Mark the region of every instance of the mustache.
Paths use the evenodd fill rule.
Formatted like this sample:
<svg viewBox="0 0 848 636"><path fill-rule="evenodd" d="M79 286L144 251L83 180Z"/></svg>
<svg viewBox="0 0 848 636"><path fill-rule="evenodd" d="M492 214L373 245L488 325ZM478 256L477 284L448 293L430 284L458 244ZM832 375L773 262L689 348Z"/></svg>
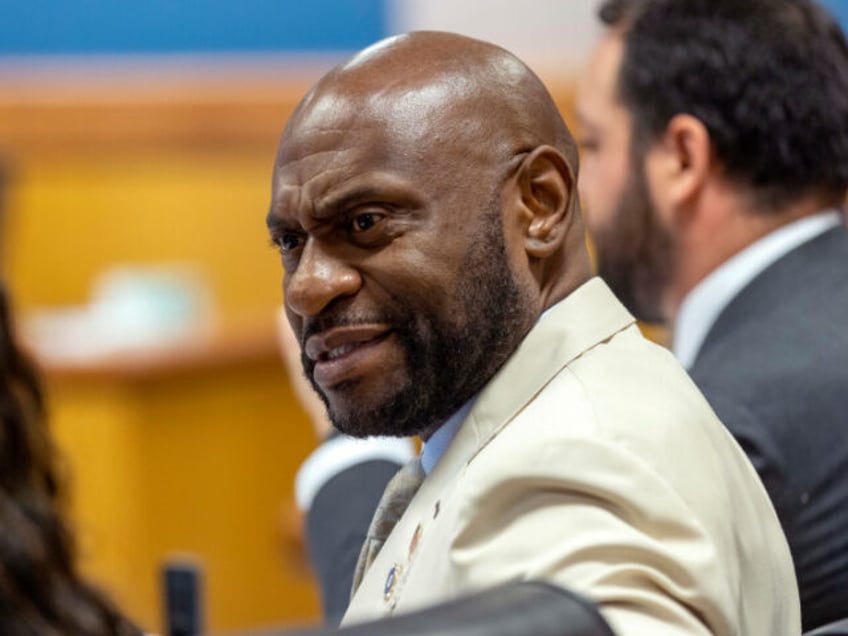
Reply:
<svg viewBox="0 0 848 636"><path fill-rule="evenodd" d="M329 315L312 317L304 319L299 340L302 350L306 342L311 337L337 327L346 327L369 324L383 324L388 325L392 328L396 328L408 322L398 316L387 313L339 313Z"/></svg>

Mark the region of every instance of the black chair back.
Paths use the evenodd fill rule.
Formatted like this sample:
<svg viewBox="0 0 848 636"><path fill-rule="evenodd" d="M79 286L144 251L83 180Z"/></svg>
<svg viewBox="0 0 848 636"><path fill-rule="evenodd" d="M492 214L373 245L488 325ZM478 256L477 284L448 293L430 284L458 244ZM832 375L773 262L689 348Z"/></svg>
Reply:
<svg viewBox="0 0 848 636"><path fill-rule="evenodd" d="M803 636L848 636L848 618L847 618L819 627L809 632L805 632Z"/></svg>
<svg viewBox="0 0 848 636"><path fill-rule="evenodd" d="M285 632L286 636L551 636L615 636L593 602L569 591L546 583L536 582L523 582L505 585L419 611L385 619L341 628L324 628Z"/></svg>

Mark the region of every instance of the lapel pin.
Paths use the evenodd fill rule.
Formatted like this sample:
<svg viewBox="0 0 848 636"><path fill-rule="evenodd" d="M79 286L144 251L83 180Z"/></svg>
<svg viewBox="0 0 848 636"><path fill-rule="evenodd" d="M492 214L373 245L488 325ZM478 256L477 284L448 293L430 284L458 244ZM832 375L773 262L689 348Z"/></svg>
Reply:
<svg viewBox="0 0 848 636"><path fill-rule="evenodd" d="M413 554L418 546L423 529L421 524L419 523L415 529L410 542L408 555L408 559L411 559Z"/></svg>
<svg viewBox="0 0 848 636"><path fill-rule="evenodd" d="M384 588L384 600L388 601L391 598L402 570L401 564L395 563L388 572Z"/></svg>

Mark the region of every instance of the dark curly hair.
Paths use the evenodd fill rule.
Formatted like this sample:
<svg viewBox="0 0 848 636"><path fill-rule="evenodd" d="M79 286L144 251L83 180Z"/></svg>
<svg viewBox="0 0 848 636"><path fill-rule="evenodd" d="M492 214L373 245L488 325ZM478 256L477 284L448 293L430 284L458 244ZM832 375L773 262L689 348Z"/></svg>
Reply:
<svg viewBox="0 0 848 636"><path fill-rule="evenodd" d="M625 50L618 80L618 96L632 114L634 146L642 151L659 137L675 114L686 113L698 118L707 128L716 155L730 180L747 188L762 209L778 209L815 192L841 197L848 186L848 46L840 28L824 10L809 0L608 0L600 7L599 16L606 25L623 29Z"/></svg>
<svg viewBox="0 0 848 636"><path fill-rule="evenodd" d="M54 454L45 424L43 395L35 372L15 343L5 288L0 284L0 417L2 424L0 431L0 634L6 636L97 635L123 636L140 634L139 630L123 617L96 591L79 577L74 566L72 539L59 514L59 485L54 464Z"/></svg>

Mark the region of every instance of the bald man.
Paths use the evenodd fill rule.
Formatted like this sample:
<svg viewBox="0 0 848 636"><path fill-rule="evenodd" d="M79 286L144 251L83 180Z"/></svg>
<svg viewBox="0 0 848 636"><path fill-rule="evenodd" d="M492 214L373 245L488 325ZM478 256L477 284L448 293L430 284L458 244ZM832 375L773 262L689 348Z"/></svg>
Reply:
<svg viewBox="0 0 848 636"><path fill-rule="evenodd" d="M577 158L573 140L540 80L511 54L495 46L451 34L417 33L381 41L330 72L303 99L283 132L275 165L268 228L283 257L285 310L301 349L305 374L325 403L334 427L351 436L421 436L424 450L389 484L373 520L354 576L354 593L343 622L352 623L419 608L509 580L544 579L591 597L618 634L797 634L800 630L798 595L788 548L771 504L750 463L671 355L643 338L632 317L591 271L576 196Z"/></svg>

